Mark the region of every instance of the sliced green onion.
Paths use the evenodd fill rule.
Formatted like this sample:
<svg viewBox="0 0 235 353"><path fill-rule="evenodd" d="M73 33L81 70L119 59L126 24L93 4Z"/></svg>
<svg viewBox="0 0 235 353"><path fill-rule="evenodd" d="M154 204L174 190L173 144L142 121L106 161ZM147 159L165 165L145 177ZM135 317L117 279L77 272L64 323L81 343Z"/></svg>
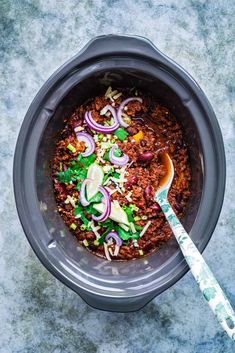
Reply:
<svg viewBox="0 0 235 353"><path fill-rule="evenodd" d="M67 147L72 153L75 153L76 152L76 148L71 144L68 144Z"/></svg>
<svg viewBox="0 0 235 353"><path fill-rule="evenodd" d="M139 251L139 255L142 256L144 255L143 250L141 248Z"/></svg>
<svg viewBox="0 0 235 353"><path fill-rule="evenodd" d="M85 239L83 241L84 246L88 247L89 245L88 241Z"/></svg>
<svg viewBox="0 0 235 353"><path fill-rule="evenodd" d="M83 224L80 226L81 231L82 230L86 230L87 229L87 225Z"/></svg>
<svg viewBox="0 0 235 353"><path fill-rule="evenodd" d="M71 229L76 230L77 226L75 223L72 223L70 226Z"/></svg>
<svg viewBox="0 0 235 353"><path fill-rule="evenodd" d="M136 211L136 212L140 209L134 204L130 204L129 206L132 211Z"/></svg>
<svg viewBox="0 0 235 353"><path fill-rule="evenodd" d="M135 216L134 219L134 221L139 221L141 218L139 216Z"/></svg>
<svg viewBox="0 0 235 353"><path fill-rule="evenodd" d="M144 215L140 218L143 220L147 220L149 218L145 215Z"/></svg>
<svg viewBox="0 0 235 353"><path fill-rule="evenodd" d="M95 240L94 243L95 246L99 246L99 241L97 240Z"/></svg>

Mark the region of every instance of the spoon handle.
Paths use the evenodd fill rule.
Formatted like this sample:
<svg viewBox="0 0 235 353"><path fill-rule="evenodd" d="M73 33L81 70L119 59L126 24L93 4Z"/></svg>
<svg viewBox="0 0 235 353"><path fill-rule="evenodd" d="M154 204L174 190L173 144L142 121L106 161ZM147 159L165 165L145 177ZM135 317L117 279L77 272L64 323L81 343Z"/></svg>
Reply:
<svg viewBox="0 0 235 353"><path fill-rule="evenodd" d="M232 339L235 340L235 314L225 294L195 245L176 216L171 206L166 198L162 198L161 194L155 198L161 207L170 226L174 234L193 275L196 280L203 295L223 328Z"/></svg>

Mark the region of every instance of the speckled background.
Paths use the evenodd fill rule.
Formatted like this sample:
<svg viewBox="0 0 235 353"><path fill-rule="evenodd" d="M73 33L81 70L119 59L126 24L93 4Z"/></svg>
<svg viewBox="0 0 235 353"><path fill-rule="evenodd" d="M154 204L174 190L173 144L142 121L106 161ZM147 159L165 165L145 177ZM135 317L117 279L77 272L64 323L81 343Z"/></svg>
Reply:
<svg viewBox="0 0 235 353"><path fill-rule="evenodd" d="M14 203L12 181L12 165L14 149L20 126L30 103L41 86L53 71L73 55L93 36L106 33L139 34L148 37L165 53L188 70L201 86L212 103L221 127L225 143L227 162L227 184L225 200L222 213L212 239L204 255L235 307L235 185L234 180L235 158L234 104L235 100L235 4L233 0L206 1L192 0L173 1L129 0L85 0L81 1L31 0L0 0L0 7L0 140L0 231L0 353L36 353L40 352L67 353L73 352L88 353L139 353L143 352L220 353L235 352L235 344L223 333L203 299L190 273L174 286L153 301L138 313L120 314L100 312L90 308L74 293L61 284L46 271L31 250L20 225Z"/></svg>

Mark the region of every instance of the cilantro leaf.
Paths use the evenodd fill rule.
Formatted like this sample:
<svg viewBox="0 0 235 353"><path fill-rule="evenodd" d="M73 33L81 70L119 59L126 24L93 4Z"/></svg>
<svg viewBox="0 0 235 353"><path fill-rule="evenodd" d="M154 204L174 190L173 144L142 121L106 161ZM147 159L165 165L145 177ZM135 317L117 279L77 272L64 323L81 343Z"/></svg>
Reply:
<svg viewBox="0 0 235 353"><path fill-rule="evenodd" d="M109 153L110 149L106 149L106 151L103 157L104 160L109 161Z"/></svg>
<svg viewBox="0 0 235 353"><path fill-rule="evenodd" d="M115 228L117 232L119 237L123 240L126 241L130 239L138 239L139 237L139 233L137 232L133 234L130 231L126 231L122 228L120 226L116 226Z"/></svg>
<svg viewBox="0 0 235 353"><path fill-rule="evenodd" d="M81 161L80 161L83 166L85 167L89 167L94 161L96 157L96 156L94 153L89 156L87 157L82 157Z"/></svg>
<svg viewBox="0 0 235 353"><path fill-rule="evenodd" d="M92 197L89 201L91 203L100 203L103 196L99 191L97 194Z"/></svg>
<svg viewBox="0 0 235 353"><path fill-rule="evenodd" d="M80 205L78 205L74 210L74 215L75 217L79 215L80 215L80 218L85 225L88 225L89 221L84 214L83 209L84 208Z"/></svg>
<svg viewBox="0 0 235 353"><path fill-rule="evenodd" d="M134 222L133 211L133 209L129 206L124 205L123 208L127 215L129 222Z"/></svg>
<svg viewBox="0 0 235 353"><path fill-rule="evenodd" d="M66 169L68 170L58 172L57 175L57 180L58 178L59 182L64 183L69 183L71 180L72 176L74 173L74 171L70 168Z"/></svg>

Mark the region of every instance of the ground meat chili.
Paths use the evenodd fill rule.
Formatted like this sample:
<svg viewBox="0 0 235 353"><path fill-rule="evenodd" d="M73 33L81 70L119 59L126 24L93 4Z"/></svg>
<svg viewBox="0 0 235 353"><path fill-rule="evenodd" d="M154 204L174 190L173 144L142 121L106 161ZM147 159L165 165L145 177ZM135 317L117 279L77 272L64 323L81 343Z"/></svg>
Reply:
<svg viewBox="0 0 235 353"><path fill-rule="evenodd" d="M168 197L171 204L177 216L181 218L190 193L190 168L187 148L183 139L181 126L169 110L159 104L155 99L134 90L127 90L117 91L109 87L104 95L96 97L85 104L78 107L72 115L65 119L65 126L58 141L52 163L52 174L56 201L63 220L81 244L98 256L105 257L109 260L128 260L147 255L156 250L171 237L172 233L166 220L158 204L154 201L153 197L161 179L166 173L166 168L163 163L161 157L163 153L168 152L174 164L175 176ZM100 132L100 124L109 132ZM129 96L136 99L125 102Z"/></svg>

